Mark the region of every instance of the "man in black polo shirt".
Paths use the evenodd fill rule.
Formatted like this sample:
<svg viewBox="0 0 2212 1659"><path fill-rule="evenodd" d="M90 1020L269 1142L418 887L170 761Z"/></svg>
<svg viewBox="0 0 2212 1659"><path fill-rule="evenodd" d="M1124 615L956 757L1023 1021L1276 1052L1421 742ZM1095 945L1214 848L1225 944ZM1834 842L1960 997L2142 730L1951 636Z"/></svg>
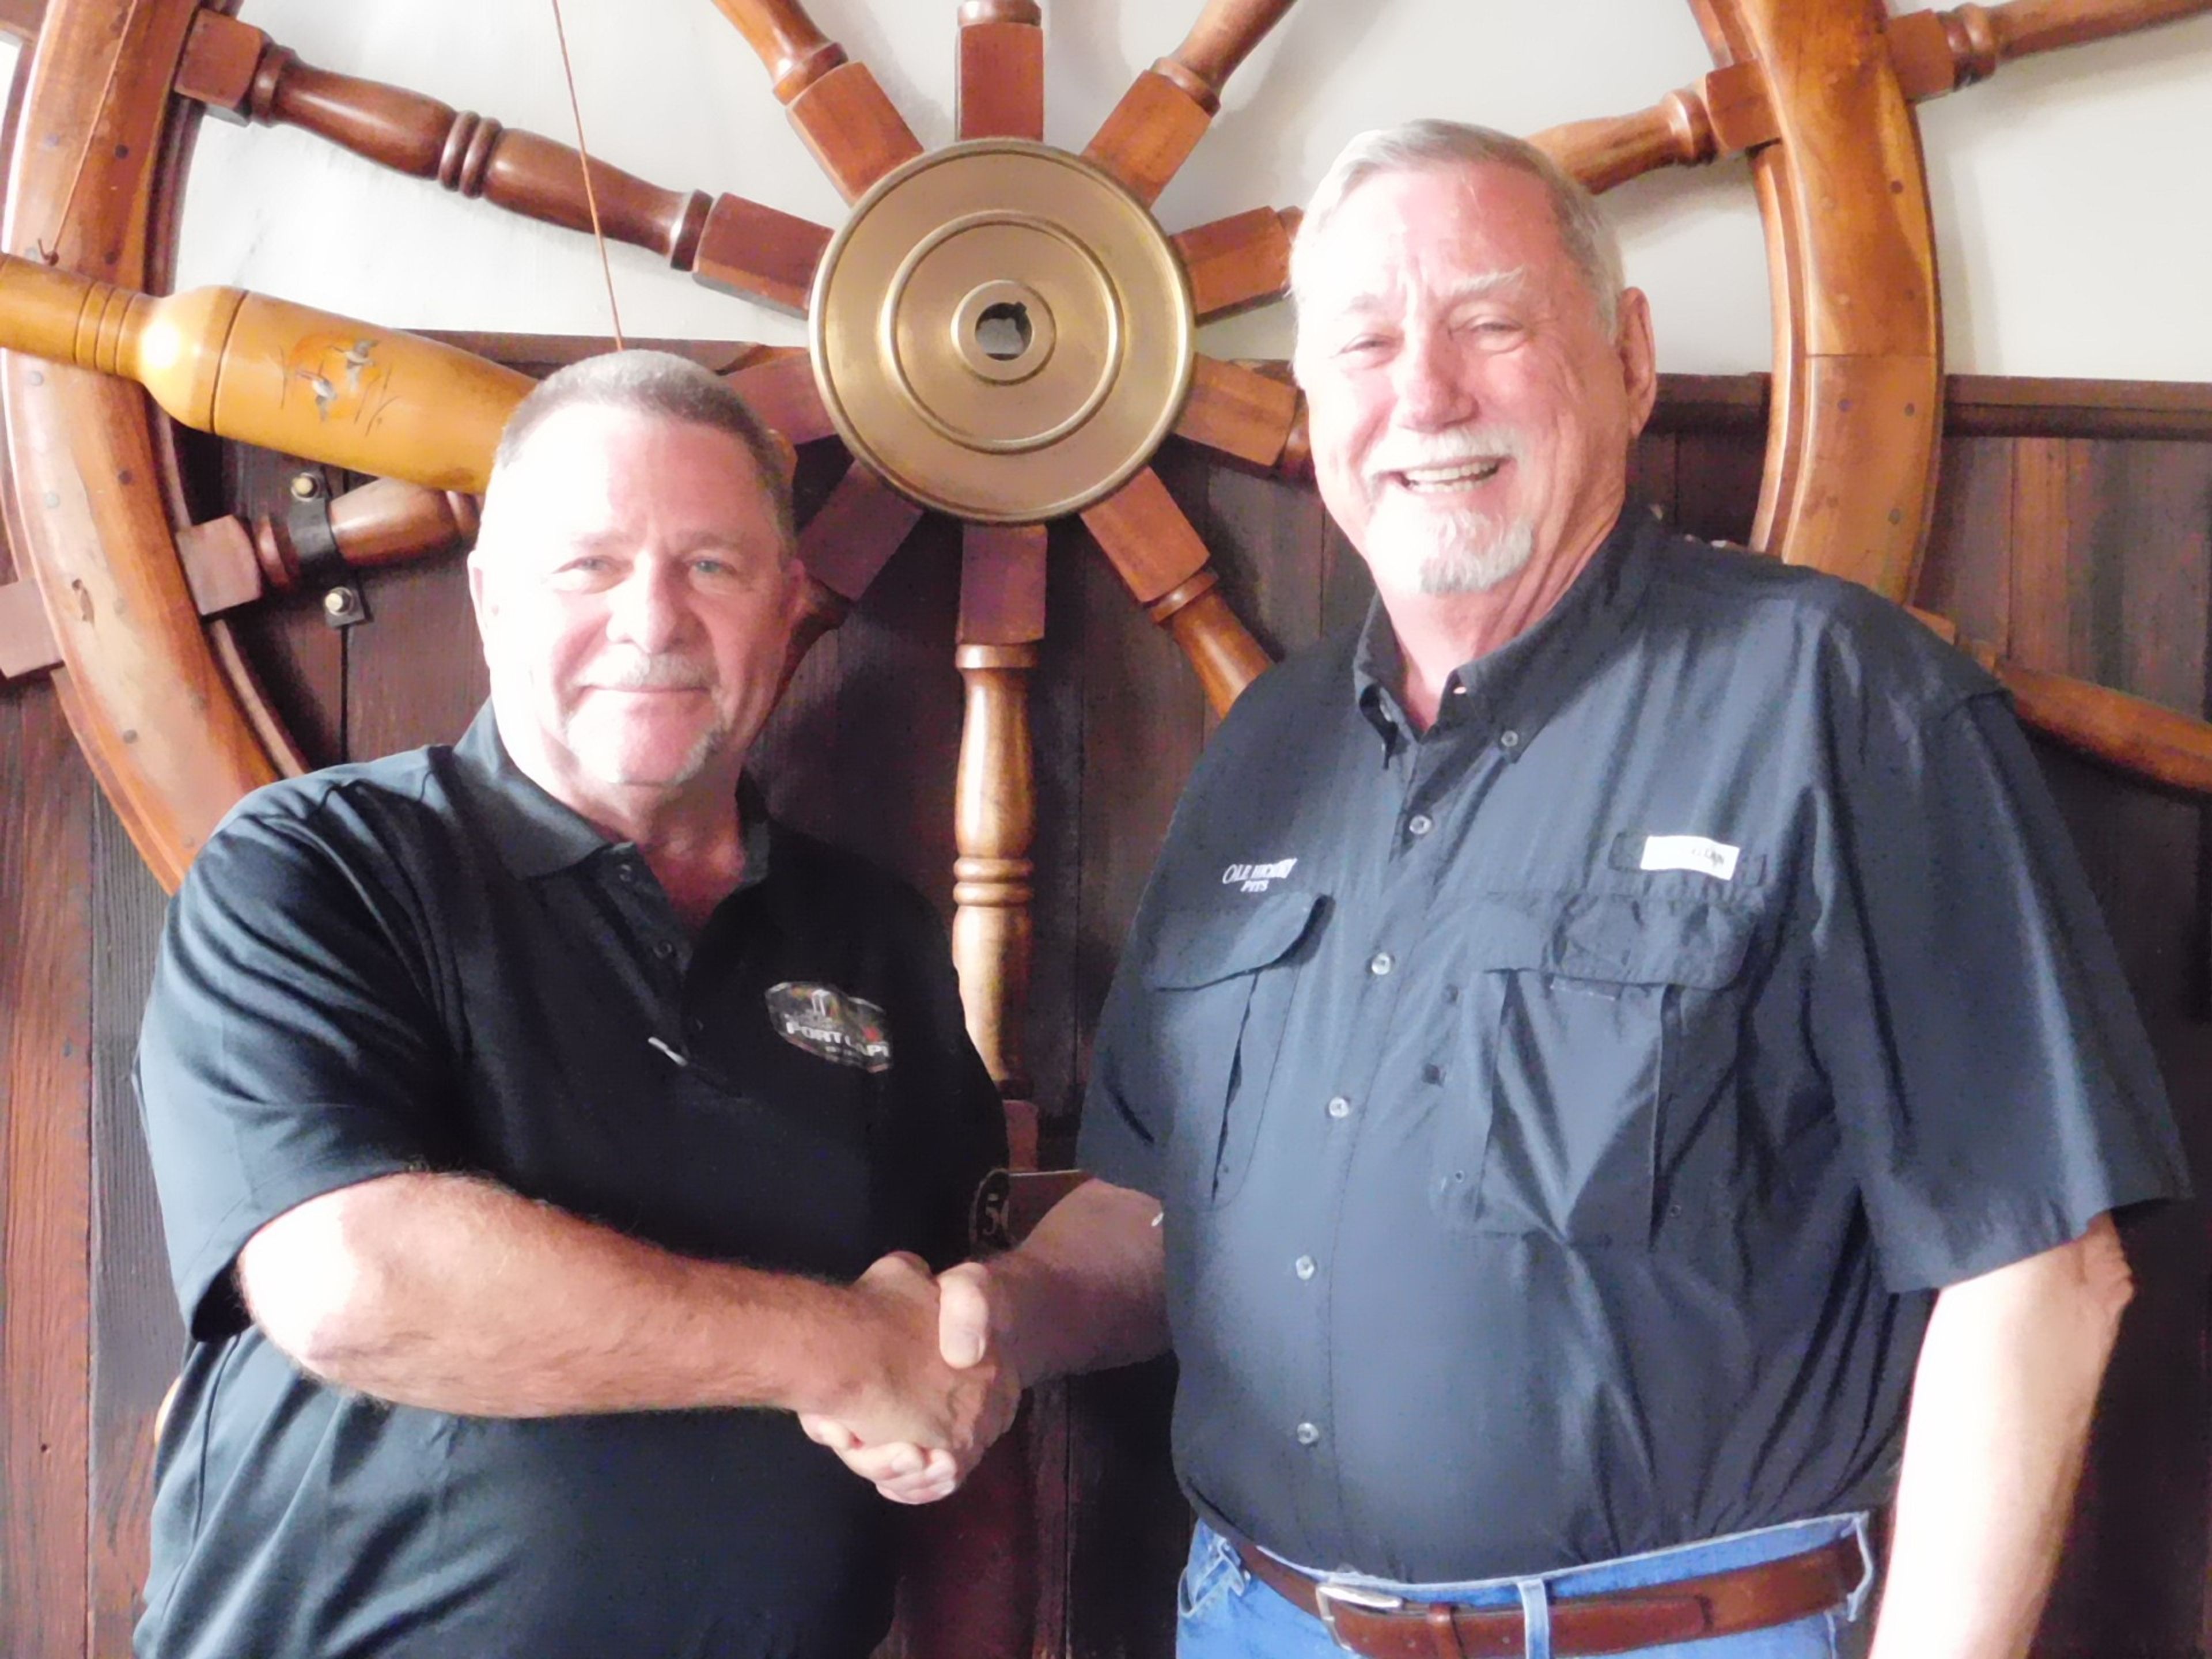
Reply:
<svg viewBox="0 0 2212 1659"><path fill-rule="evenodd" d="M1379 596L1364 624L1265 676L1224 720L1186 791L1103 1014L1080 1157L1097 1175L1003 1264L954 1270L943 1306L963 1330L986 1310L1027 1378L1146 1350L1164 1302L1181 1367L1174 1445L1200 1525L1182 1590L1185 1656L1651 1652L1740 1659L1827 1655L1862 1599L1867 1512L1897 1495L1895 1543L1875 1644L1883 1659L2006 1659L2025 1652L2061 1539L2097 1386L2130 1283L2108 1212L2183 1189L2181 1161L2153 1062L2089 896L2008 708L1988 678L1889 604L1844 582L1671 535L1625 495L1628 452L1655 394L1650 321L1591 202L1535 151L1498 134L1431 122L1355 141L1322 185L1297 243L1297 359L1323 500L1370 566Z"/></svg>
<svg viewBox="0 0 2212 1659"><path fill-rule="evenodd" d="M563 370L525 401L503 439L470 574L493 695L462 742L282 782L244 801L200 855L170 912L142 1040L137 1079L191 1351L159 1449L151 1578L137 1649L147 1659L302 1659L325 1655L859 1659L888 1621L891 1568L881 1500L798 1431L793 1411L834 1412L969 1463L1012 1415L1012 1380L989 1360L956 1371L938 1358L938 1301L927 1270L960 1259L969 1195L1005 1152L996 1094L967 1039L941 928L923 900L892 878L767 819L739 769L775 698L799 600L787 491L771 439L716 377L678 358L629 353Z"/></svg>

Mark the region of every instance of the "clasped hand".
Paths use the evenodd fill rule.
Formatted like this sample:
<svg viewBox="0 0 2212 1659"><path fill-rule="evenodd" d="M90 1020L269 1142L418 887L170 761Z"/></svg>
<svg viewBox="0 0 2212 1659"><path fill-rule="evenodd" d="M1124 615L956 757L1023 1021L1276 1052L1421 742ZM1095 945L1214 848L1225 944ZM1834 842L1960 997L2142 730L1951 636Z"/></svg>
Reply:
<svg viewBox="0 0 2212 1659"><path fill-rule="evenodd" d="M862 1327L860 1376L848 1399L833 1413L799 1413L799 1423L808 1436L833 1452L891 1501L919 1504L949 1497L1011 1424L1019 1403L1022 1382L994 1339L987 1269L963 1263L933 1279L920 1258L901 1251L878 1261L852 1287Z"/></svg>

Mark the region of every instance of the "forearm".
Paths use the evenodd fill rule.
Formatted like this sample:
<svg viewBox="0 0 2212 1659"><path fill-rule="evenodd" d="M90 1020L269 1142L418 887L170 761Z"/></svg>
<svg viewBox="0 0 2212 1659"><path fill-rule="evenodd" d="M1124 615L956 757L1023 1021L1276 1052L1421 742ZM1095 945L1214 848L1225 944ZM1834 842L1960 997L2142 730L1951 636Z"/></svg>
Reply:
<svg viewBox="0 0 2212 1659"><path fill-rule="evenodd" d="M1916 1374L1899 1496L1891 1562L1875 1640L1874 1659L2021 1659L2033 1639L2068 1524L2101 1377L2129 1292L2127 1268L2108 1218L2100 1218L2081 1240L1948 1289L1938 1297Z"/></svg>
<svg viewBox="0 0 2212 1659"><path fill-rule="evenodd" d="M990 1263L995 1328L1025 1388L1060 1376L1133 1363L1164 1352L1170 1342L1164 1309L1164 1251L1158 1201L1141 1193L1095 1181L1082 1185L1051 1210L1019 1248Z"/></svg>
<svg viewBox="0 0 2212 1659"><path fill-rule="evenodd" d="M817 1410L849 1397L853 1370L851 1292L802 1279L684 1258L471 1177L427 1174L386 1176L312 1200L264 1227L241 1254L240 1275L255 1315L274 1340L319 1376L384 1400L465 1414L519 1416L699 1407L761 1406Z"/></svg>

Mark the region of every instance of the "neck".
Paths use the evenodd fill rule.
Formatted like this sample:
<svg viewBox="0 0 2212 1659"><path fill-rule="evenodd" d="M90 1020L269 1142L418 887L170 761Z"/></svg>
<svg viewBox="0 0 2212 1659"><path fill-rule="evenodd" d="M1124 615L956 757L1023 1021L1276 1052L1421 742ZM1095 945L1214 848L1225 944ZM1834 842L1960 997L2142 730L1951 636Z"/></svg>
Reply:
<svg viewBox="0 0 2212 1659"><path fill-rule="evenodd" d="M551 794L589 821L611 841L635 843L686 927L696 933L718 903L736 887L745 869L744 825L735 802L741 759L710 768L679 786L608 785L544 775L518 755L517 764Z"/></svg>
<svg viewBox="0 0 2212 1659"><path fill-rule="evenodd" d="M1400 701L1416 729L1425 732L1437 718L1447 679L1461 665L1496 651L1533 628L1559 603L1606 540L1619 515L1620 502L1599 528L1577 535L1558 553L1532 556L1516 574L1494 586L1480 592L1434 595L1398 588L1377 587L1399 645L1404 667Z"/></svg>

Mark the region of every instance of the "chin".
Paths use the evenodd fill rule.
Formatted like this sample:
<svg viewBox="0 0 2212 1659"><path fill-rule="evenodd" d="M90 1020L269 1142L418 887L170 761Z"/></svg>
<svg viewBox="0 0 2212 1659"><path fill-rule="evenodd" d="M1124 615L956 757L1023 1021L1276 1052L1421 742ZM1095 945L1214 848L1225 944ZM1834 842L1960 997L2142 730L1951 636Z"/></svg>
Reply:
<svg viewBox="0 0 2212 1659"><path fill-rule="evenodd" d="M1369 561L1379 583L1400 591L1430 598L1490 592L1519 574L1529 563L1534 549L1534 526L1526 518L1501 522L1489 514L1464 510L1380 514L1370 523Z"/></svg>

